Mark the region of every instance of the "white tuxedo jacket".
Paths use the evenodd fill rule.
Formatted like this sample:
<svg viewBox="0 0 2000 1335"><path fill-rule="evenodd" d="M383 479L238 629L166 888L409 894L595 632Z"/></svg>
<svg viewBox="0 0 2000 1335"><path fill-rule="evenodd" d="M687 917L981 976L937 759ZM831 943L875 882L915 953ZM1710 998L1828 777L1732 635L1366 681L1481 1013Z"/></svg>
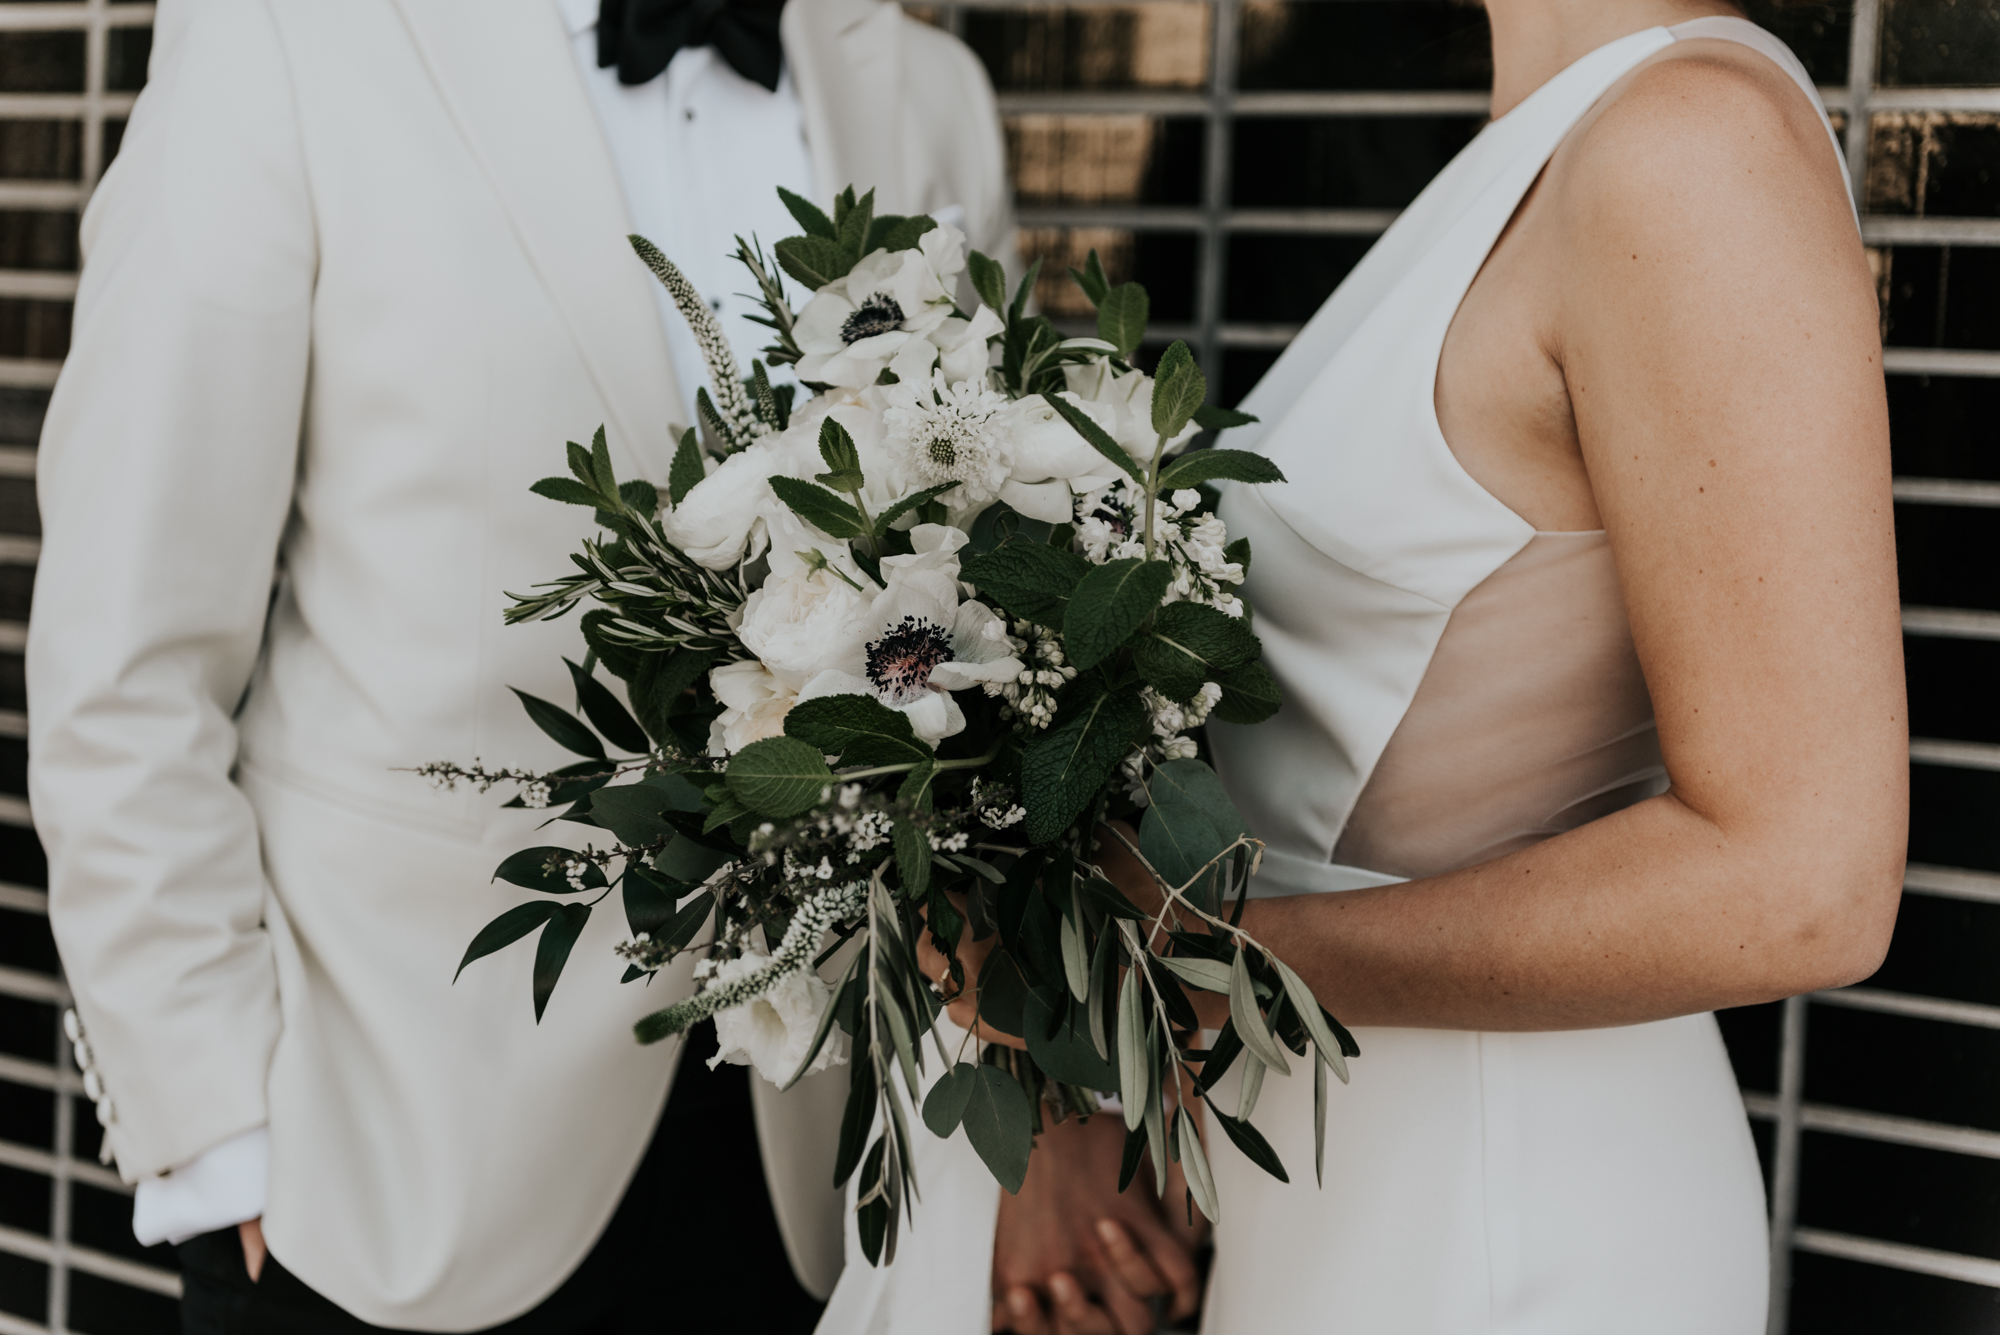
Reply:
<svg viewBox="0 0 2000 1335"><path fill-rule="evenodd" d="M113 1111L108 1140L128 1180L174 1168L238 1132L268 1121L272 1159L265 1234L288 1268L362 1319L441 1332L498 1323L544 1298L593 1245L647 1142L672 1078L676 1046L636 1047L629 1025L688 987L685 971L621 988L611 946L628 933L615 895L596 910L539 1028L530 1005L531 940L451 977L473 932L525 893L489 879L508 851L590 833L497 808L496 795L437 793L405 769L441 757L552 767L565 757L530 724L506 688L569 699L561 655L581 649L574 621L504 628L504 595L560 573L588 518L528 493L534 479L562 471L562 445L605 425L621 475L664 475L680 403L647 273L629 251L621 190L554 5L539 0L162 0L151 76L117 160L89 207L73 350L53 398L38 464L45 533L29 643L33 812L49 853L53 926ZM874 186L882 213L963 206L972 245L1002 255L1011 231L997 113L982 69L961 45L880 0L791 0L782 27L821 187ZM839 1270L839 1207L829 1179L844 1071L781 1099L753 1080L778 1216L802 1279L824 1294ZM692 1227L728 1202L679 1201Z"/></svg>

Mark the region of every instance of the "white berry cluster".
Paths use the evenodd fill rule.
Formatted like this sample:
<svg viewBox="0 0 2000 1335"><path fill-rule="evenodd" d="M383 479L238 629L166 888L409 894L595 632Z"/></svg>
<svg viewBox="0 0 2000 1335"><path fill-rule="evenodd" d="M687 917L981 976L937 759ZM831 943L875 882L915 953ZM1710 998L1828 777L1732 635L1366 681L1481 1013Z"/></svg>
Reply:
<svg viewBox="0 0 2000 1335"><path fill-rule="evenodd" d="M1198 758L1198 749L1194 739L1186 734L1204 723L1222 694L1222 687L1214 682L1205 682L1189 703L1183 704L1162 696L1149 687L1143 690L1141 698L1148 711L1151 734L1148 740L1128 753L1121 764L1131 799L1143 805L1148 801L1142 781L1147 767L1173 760Z"/></svg>
<svg viewBox="0 0 2000 1335"><path fill-rule="evenodd" d="M1053 722L1056 712L1055 696L1061 688L1076 676L1076 668L1067 665L1060 635L1054 631L1027 621L1017 621L1012 624L1013 637L1020 646L1015 654L1025 666L1015 681L997 686L997 694L1006 701L1003 717L1020 719L1033 729L1045 729Z"/></svg>

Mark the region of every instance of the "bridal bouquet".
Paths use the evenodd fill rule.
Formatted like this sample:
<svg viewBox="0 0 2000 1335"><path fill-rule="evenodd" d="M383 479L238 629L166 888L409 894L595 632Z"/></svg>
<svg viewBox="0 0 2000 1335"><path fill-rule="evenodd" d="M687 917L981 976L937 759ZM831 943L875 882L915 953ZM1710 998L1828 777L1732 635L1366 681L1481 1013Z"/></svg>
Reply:
<svg viewBox="0 0 2000 1335"><path fill-rule="evenodd" d="M632 936L618 948L629 983L694 949L697 992L639 1022L642 1043L713 1020L721 1054L784 1086L842 1060L854 1062L835 1182L859 1172L859 1230L871 1263L894 1253L898 1221L914 1195L907 1102L920 1098L927 1042L944 1070L920 1105L931 1133L964 1131L1003 1186L1018 1191L1041 1120L1099 1112L1099 1092L1117 1091L1128 1133L1122 1189L1148 1149L1162 1191L1170 1158L1183 1164L1192 1206L1219 1213L1201 1139L1186 1107L1247 1052L1240 1099L1206 1115L1251 1158L1282 1179L1285 1169L1249 1120L1263 1075L1311 1048L1324 1144L1325 1075L1359 1050L1292 971L1236 926L1258 854L1193 735L1208 717L1255 724L1279 707L1238 587L1251 555L1214 514L1213 481L1280 481L1269 461L1244 451L1184 450L1197 431L1251 420L1207 405L1204 376L1178 341L1147 376L1133 364L1149 317L1143 288L1109 284L1094 252L1074 278L1097 307L1097 338L1068 338L1026 308L1034 271L1008 296L1001 267L929 217L879 217L848 189L831 214L784 194L805 234L776 243L775 264L812 293L796 313L761 246L737 241L775 339L744 379L712 311L663 254L631 238L697 334L713 379L661 485L615 477L602 430L536 492L593 510L603 533L572 556L576 572L514 599L510 622L555 617L587 603L573 710L517 691L533 721L581 761L548 774L439 763L424 768L437 783L518 784L513 802L601 831L601 843L519 851L496 876L538 894L479 931L459 968L539 930L532 980L538 1019L592 909L616 889ZM1142 912L1093 863L1106 838L1123 839L1158 882L1161 908ZM983 1025L1026 1041L951 1052L934 1022L970 981ZM1232 1019L1206 1050L1184 985L1228 995ZM975 981L966 979L957 946L998 937ZM926 977L915 947L925 931L949 964L946 978ZM766 366L790 366L812 398L772 383ZM979 300L969 315L953 298L963 274Z"/></svg>

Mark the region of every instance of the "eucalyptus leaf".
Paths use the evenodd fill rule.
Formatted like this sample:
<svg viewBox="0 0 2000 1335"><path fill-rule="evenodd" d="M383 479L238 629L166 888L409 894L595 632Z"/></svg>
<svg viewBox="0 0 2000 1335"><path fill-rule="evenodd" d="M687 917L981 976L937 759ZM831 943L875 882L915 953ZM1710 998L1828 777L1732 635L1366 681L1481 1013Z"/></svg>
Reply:
<svg viewBox="0 0 2000 1335"><path fill-rule="evenodd" d="M1141 822L1139 846L1142 855L1169 887L1189 886L1205 866L1231 842L1213 824L1204 810L1189 804L1155 801L1147 808ZM1211 912L1214 907L1206 885L1191 886L1191 890Z"/></svg>
<svg viewBox="0 0 2000 1335"><path fill-rule="evenodd" d="M933 1087L923 1102L922 1117L927 1126L938 1138L949 1138L961 1123L978 1083L978 1066L962 1061L955 1064Z"/></svg>
<svg viewBox="0 0 2000 1335"><path fill-rule="evenodd" d="M998 1181L1010 1194L1018 1194L1025 1177L1033 1141L1033 1110L1018 1081L994 1065L977 1066L973 1088L967 1100L962 1122L969 1141Z"/></svg>
<svg viewBox="0 0 2000 1335"><path fill-rule="evenodd" d="M1017 963L1006 949L997 949L989 953L980 973L977 984L978 1007L980 1023L999 1032L1018 1037L1026 1036L1025 1009L1028 992Z"/></svg>

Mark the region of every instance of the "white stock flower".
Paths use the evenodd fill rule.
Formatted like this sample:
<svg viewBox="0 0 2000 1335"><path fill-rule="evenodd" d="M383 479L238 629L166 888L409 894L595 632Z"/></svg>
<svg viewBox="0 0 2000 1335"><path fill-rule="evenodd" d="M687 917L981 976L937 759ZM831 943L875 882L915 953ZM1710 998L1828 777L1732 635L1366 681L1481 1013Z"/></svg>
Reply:
<svg viewBox="0 0 2000 1335"><path fill-rule="evenodd" d="M969 538L955 527L925 524L910 531L915 553L883 560L887 588L874 600L867 637L836 666L820 674L799 693L800 700L839 694L868 694L907 715L915 734L932 745L964 729L964 714L949 693L977 685L995 690L1015 680L1023 669L1002 620L977 600L961 600L957 553Z"/></svg>
<svg viewBox="0 0 2000 1335"><path fill-rule="evenodd" d="M1012 463L1010 479L1001 489L1000 498L1025 516L1050 523L1064 523L1072 520L1072 496L1104 487L1123 475L1112 462L1099 453L1049 404L1038 396L1014 402L1002 424ZM1067 397L1090 419L1109 433L1115 426L1115 411L1110 405L1080 400L1072 393Z"/></svg>
<svg viewBox="0 0 2000 1335"><path fill-rule="evenodd" d="M965 263L963 234L947 224L925 233L918 248L894 252L878 250L863 258L847 275L819 289L800 314L794 333L805 355L795 369L801 380L854 388L869 386L909 340L935 331L952 314L952 282Z"/></svg>
<svg viewBox="0 0 2000 1335"><path fill-rule="evenodd" d="M711 1069L724 1062L752 1066L763 1079L781 1086L794 1075L805 1058L826 1006L830 1003L830 989L815 974L803 971L786 974L765 993L743 1004L714 1014L718 1054L707 1063ZM717 965L705 988L715 988L734 983L771 964L762 953L750 952ZM844 1062L834 1036L824 1045L807 1070L808 1075Z"/></svg>
<svg viewBox="0 0 2000 1335"><path fill-rule="evenodd" d="M1117 373L1107 361L1068 365L1064 370L1069 391L1077 400L1108 405L1114 412L1114 422L1107 430L1141 464L1150 464L1159 440L1151 421L1154 380L1138 371ZM1199 429L1191 420L1183 430L1167 442L1169 455L1192 439Z"/></svg>

